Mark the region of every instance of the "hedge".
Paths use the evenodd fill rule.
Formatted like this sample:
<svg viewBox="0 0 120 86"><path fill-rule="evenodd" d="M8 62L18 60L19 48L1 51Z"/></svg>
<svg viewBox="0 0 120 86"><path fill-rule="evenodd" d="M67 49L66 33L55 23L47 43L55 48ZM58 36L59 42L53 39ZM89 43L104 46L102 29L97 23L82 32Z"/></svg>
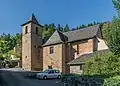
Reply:
<svg viewBox="0 0 120 86"><path fill-rule="evenodd" d="M61 80L65 85L66 86L120 86L120 78L117 77L116 79L116 77L106 78L102 76L96 75L92 76L84 75L77 75L71 74L69 75L63 75L61 79Z"/></svg>
<svg viewBox="0 0 120 86"><path fill-rule="evenodd" d="M103 78L100 76L95 76L97 77L93 76L88 76L82 75L84 76L76 75L64 75L61 79L62 82L66 84L66 86L102 86L103 82L104 82L104 78Z"/></svg>

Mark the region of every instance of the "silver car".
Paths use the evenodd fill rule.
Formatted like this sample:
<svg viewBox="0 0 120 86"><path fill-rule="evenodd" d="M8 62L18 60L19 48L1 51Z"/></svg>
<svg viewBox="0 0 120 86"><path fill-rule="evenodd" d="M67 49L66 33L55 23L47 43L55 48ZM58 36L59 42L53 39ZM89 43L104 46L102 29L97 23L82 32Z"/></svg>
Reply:
<svg viewBox="0 0 120 86"><path fill-rule="evenodd" d="M38 73L37 72L36 78L39 79L45 79L52 78L56 78L60 79L61 78L61 74L59 70L49 69L46 70L42 72Z"/></svg>

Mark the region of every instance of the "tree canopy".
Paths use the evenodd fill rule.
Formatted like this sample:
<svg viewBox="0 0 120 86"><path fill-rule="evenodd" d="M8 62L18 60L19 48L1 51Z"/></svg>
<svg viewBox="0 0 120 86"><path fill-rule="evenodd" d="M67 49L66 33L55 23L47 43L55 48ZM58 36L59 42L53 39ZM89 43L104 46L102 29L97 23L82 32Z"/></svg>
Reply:
<svg viewBox="0 0 120 86"><path fill-rule="evenodd" d="M102 28L103 28L103 35L110 50L115 54L120 54L120 19L119 14L118 12L118 16L114 17L113 16L113 20L109 23L107 24L104 24ZM120 11L120 7L119 9L120 5L120 2L119 4L118 0L113 0L113 3L115 7L118 11Z"/></svg>
<svg viewBox="0 0 120 86"><path fill-rule="evenodd" d="M18 43L19 44L21 40L21 34L17 33L15 36L13 35L2 33L4 34L0 35L0 58L9 59L10 55L9 57L9 52L14 49L15 45L16 47Z"/></svg>

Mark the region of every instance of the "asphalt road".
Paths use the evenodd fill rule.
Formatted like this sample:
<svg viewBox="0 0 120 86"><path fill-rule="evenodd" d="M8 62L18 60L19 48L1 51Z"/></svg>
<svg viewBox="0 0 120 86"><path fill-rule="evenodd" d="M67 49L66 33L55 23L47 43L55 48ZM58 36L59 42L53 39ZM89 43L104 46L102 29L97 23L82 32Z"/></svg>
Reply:
<svg viewBox="0 0 120 86"><path fill-rule="evenodd" d="M14 71L6 70L0 70L0 86L63 86L63 85L60 80L56 79L48 80L40 80L29 78L24 76L23 72Z"/></svg>

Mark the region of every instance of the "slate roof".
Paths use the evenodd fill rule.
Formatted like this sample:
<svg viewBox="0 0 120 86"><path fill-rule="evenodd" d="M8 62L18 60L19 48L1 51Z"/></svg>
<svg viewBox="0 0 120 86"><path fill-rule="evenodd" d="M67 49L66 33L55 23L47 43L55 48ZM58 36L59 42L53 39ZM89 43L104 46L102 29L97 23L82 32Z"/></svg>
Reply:
<svg viewBox="0 0 120 86"><path fill-rule="evenodd" d="M85 39L91 38L97 35L97 32L99 28L99 25L96 25L92 26L85 28L77 30L65 32L63 33L59 31L56 30L53 34L47 41L43 46L53 44L64 42L71 42Z"/></svg>
<svg viewBox="0 0 120 86"><path fill-rule="evenodd" d="M32 22L38 25L43 26L41 25L40 25L35 16L33 15L35 14L32 14L26 23L22 24L22 26L31 22Z"/></svg>
<svg viewBox="0 0 120 86"><path fill-rule="evenodd" d="M29 18L28 22L31 21L37 24L39 24L39 23L33 13L32 16Z"/></svg>
<svg viewBox="0 0 120 86"><path fill-rule="evenodd" d="M46 36L42 38L42 45L45 44L50 37L51 36Z"/></svg>
<svg viewBox="0 0 120 86"><path fill-rule="evenodd" d="M64 34L59 31L57 29L52 35L43 46L54 44L59 43L65 42L67 39L68 38L64 35L62 35Z"/></svg>
<svg viewBox="0 0 120 86"><path fill-rule="evenodd" d="M68 42L76 41L79 40L91 38L95 36L96 35L99 28L99 25L95 25L93 26L92 26L78 30L70 31L64 33L62 33L68 37Z"/></svg>
<svg viewBox="0 0 120 86"><path fill-rule="evenodd" d="M73 60L67 64L71 65L75 65L84 64L86 60L90 59L96 54L100 54L101 55L105 53L110 52L110 50L109 49L106 49L98 51L92 53L84 54L77 58L78 59Z"/></svg>

